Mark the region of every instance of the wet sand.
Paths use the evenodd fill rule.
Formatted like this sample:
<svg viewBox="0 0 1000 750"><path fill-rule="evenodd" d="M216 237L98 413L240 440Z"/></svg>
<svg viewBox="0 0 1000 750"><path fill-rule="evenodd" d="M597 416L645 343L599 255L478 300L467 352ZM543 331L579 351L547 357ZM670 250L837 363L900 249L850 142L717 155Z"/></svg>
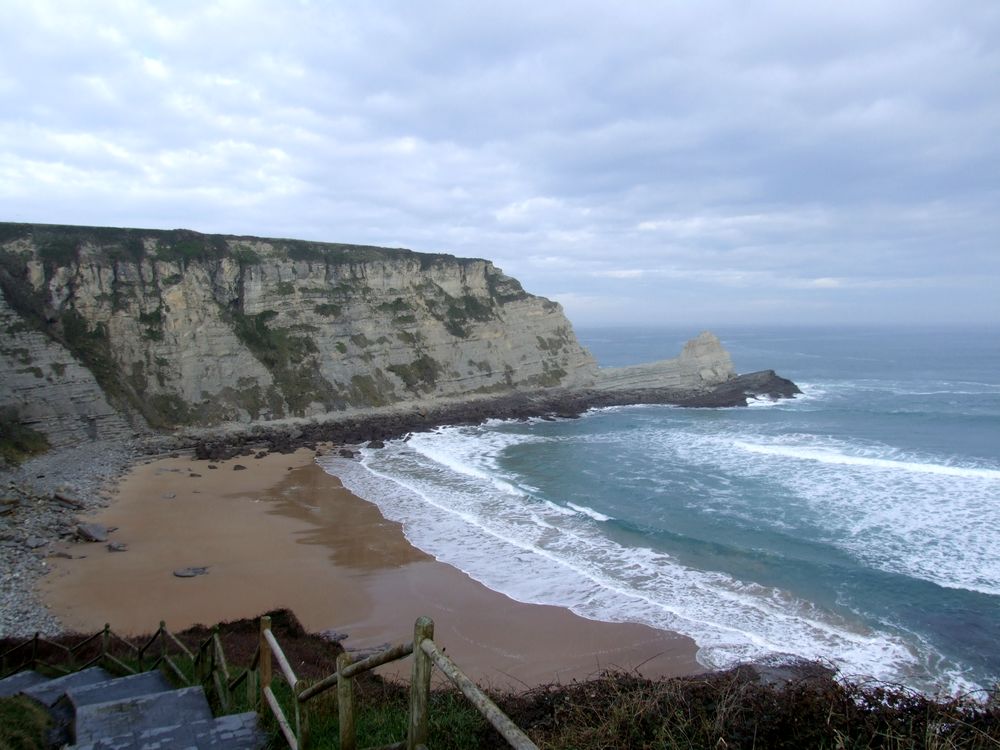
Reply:
<svg viewBox="0 0 1000 750"><path fill-rule="evenodd" d="M563 608L519 603L491 590L408 544L399 525L383 518L376 507L354 496L313 462L313 452L304 450L291 455L271 454L260 459L245 457L212 463L183 457L158 460L138 466L120 482L113 504L89 520L117 528L109 539L128 544L127 552L109 552L104 544L70 544L63 547L74 559L52 558L52 572L39 584L42 597L66 628L91 633L109 622L117 632L135 634L153 631L162 618L172 630L256 615L281 606L293 610L308 631L336 630L348 634L347 648L367 648L411 639L414 619L423 614L434 618L437 642L477 681L509 688L582 678L608 668L636 669L648 676L670 676L702 671L694 658L695 644L686 637L634 624L609 624L584 619ZM208 574L192 578L175 578L174 569L207 566Z"/></svg>

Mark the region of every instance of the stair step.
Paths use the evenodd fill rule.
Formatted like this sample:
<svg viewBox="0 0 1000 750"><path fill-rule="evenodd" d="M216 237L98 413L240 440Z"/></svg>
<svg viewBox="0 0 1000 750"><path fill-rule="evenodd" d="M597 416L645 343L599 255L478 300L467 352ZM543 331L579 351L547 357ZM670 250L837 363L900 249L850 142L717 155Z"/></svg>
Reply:
<svg viewBox="0 0 1000 750"><path fill-rule="evenodd" d="M135 697L174 690L174 688L159 671L150 671L70 689L49 708L54 722L49 734L49 745L60 746L71 741L73 734L73 718L81 707L94 704L113 702Z"/></svg>
<svg viewBox="0 0 1000 750"><path fill-rule="evenodd" d="M80 706L76 712L74 733L76 742L82 744L95 741L103 737L112 737L131 734L136 735L161 727L211 720L212 714L202 687L198 686L107 702Z"/></svg>
<svg viewBox="0 0 1000 750"><path fill-rule="evenodd" d="M200 750L258 750L264 747L267 739L265 734L259 727L257 714L252 712L219 717L215 719L170 725L137 732L131 732L111 737L105 737L71 746L67 750L166 750L170 748L196 748Z"/></svg>
<svg viewBox="0 0 1000 750"><path fill-rule="evenodd" d="M81 707L98 703L105 703L157 693L173 691L174 688L160 671L150 671L97 683L78 688L69 689L66 693L66 697L77 710Z"/></svg>
<svg viewBox="0 0 1000 750"><path fill-rule="evenodd" d="M114 676L98 666L87 669L43 682L23 690L24 694L49 707L63 696L67 690L109 680Z"/></svg>
<svg viewBox="0 0 1000 750"><path fill-rule="evenodd" d="M28 688L32 687L48 680L45 676L30 670L26 670L7 677L0 681L0 697L7 697L15 695Z"/></svg>

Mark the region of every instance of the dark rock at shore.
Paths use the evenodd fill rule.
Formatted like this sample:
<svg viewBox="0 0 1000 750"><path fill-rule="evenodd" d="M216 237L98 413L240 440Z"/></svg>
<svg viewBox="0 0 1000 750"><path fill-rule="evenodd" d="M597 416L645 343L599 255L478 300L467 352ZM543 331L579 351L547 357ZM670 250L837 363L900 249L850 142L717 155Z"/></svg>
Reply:
<svg viewBox="0 0 1000 750"><path fill-rule="evenodd" d="M384 441L379 439L369 441L367 447L371 449L380 449L385 447Z"/></svg>
<svg viewBox="0 0 1000 750"><path fill-rule="evenodd" d="M747 406L748 398L789 398L801 392L793 382L779 376L772 369L737 376L709 390L681 391L674 389L603 390L575 390L557 389L529 392L516 392L492 398L448 403L429 408L376 413L326 422L317 422L289 427L256 425L244 431L195 441L194 452L197 459L221 460L240 455L252 455L264 446L271 452L289 453L304 446L314 450L317 443L326 442L377 447L385 441L444 425L475 425L490 419L519 419L534 418L573 419L592 408L639 404L664 404L696 408L709 408Z"/></svg>

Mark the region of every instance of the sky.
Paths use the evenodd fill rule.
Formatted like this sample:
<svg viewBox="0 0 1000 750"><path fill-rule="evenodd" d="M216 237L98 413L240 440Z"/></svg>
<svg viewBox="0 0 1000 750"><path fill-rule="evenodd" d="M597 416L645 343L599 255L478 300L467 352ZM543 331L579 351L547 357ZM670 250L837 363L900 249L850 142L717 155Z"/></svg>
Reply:
<svg viewBox="0 0 1000 750"><path fill-rule="evenodd" d="M1000 3L995 0L600 2L412 2L0 0L0 221L171 228L390 246L490 259L534 293L560 301L577 325L647 324L651 325L939 323L1000 325Z"/></svg>

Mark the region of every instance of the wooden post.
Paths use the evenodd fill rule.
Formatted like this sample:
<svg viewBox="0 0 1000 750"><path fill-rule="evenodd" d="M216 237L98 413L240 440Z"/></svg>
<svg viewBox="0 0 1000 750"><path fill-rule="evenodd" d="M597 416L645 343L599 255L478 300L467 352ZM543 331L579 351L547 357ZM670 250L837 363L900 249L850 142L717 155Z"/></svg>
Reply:
<svg viewBox="0 0 1000 750"><path fill-rule="evenodd" d="M107 656L110 646L110 624L106 623L103 630L101 641L101 653L102 657Z"/></svg>
<svg viewBox="0 0 1000 750"><path fill-rule="evenodd" d="M251 669L247 675L245 682L247 703L256 708L262 707L258 700L260 695L259 688L259 673L258 669Z"/></svg>
<svg viewBox="0 0 1000 750"><path fill-rule="evenodd" d="M260 619L260 629L259 646L260 650L259 665L259 683L261 698L261 705L265 705L265 701L264 690L270 687L272 679L272 671L271 652L269 644L265 636L265 632L270 630L271 622L271 618L263 615Z"/></svg>
<svg viewBox="0 0 1000 750"><path fill-rule="evenodd" d="M40 634L37 630L32 641L31 660L31 666L34 670L38 666L37 662L38 644Z"/></svg>
<svg viewBox="0 0 1000 750"><path fill-rule="evenodd" d="M343 676L342 670L352 662L350 655L345 652L338 655L336 664L339 676L337 686L340 750L356 750L356 737L353 678Z"/></svg>
<svg viewBox="0 0 1000 750"><path fill-rule="evenodd" d="M421 617L416 620L414 629L413 648L413 662L411 682L408 731L406 745L407 750L415 750L418 746L427 744L428 736L428 708L432 663L429 657L420 646L425 639L433 639L434 624L429 617Z"/></svg>
<svg viewBox="0 0 1000 750"><path fill-rule="evenodd" d="M161 659L165 660L167 656L167 645L165 633L165 621L160 620L158 634L160 638L160 647Z"/></svg>

